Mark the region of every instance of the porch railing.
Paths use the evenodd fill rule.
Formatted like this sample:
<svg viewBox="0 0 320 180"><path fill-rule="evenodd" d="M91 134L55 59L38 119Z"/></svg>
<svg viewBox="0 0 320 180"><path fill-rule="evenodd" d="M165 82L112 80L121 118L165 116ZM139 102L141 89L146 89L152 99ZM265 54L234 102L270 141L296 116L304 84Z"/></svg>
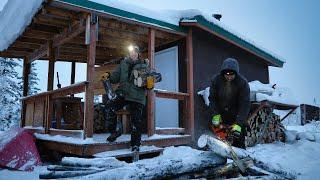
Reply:
<svg viewBox="0 0 320 180"><path fill-rule="evenodd" d="M51 130L53 134L59 134L60 131L63 131L62 134L68 135L75 136L82 134L80 130L72 130L68 131L55 129L51 129L51 121L53 113L53 100L60 97L66 97L66 96L85 92L89 82L85 81L76 84L58 89L29 96L22 98L21 127L28 126L35 127L38 129L40 129L36 127L44 127L44 133L49 133Z"/></svg>

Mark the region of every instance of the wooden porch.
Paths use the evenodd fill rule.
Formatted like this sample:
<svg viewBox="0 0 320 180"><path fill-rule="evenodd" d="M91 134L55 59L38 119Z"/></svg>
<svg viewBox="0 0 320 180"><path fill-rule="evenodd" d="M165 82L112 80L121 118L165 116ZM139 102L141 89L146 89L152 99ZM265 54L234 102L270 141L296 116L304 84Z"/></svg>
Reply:
<svg viewBox="0 0 320 180"><path fill-rule="evenodd" d="M37 134L37 143L46 149L49 150L57 151L69 154L72 154L84 157L89 157L101 152L117 150L118 149L130 149L130 134L126 134L119 137L115 142L111 143L105 141L106 137L110 134L93 134L93 141L84 141L79 138L74 138L66 137L66 139L61 138L57 140L54 136L42 136L42 134ZM150 136L149 138L147 134L142 134L142 146L152 146L163 147L179 145L187 145L191 140L191 135L162 135Z"/></svg>
<svg viewBox="0 0 320 180"><path fill-rule="evenodd" d="M194 118L193 105L194 101L193 84L193 65L192 30L184 31L178 31L124 18L111 14L84 8L60 1L46 1L40 10L33 18L32 22L18 38L11 44L7 50L0 52L0 56L5 57L23 58L23 77L24 81L21 118L21 127L25 127L36 130L40 134L71 136L84 140L96 137L93 130L94 96L103 93L103 87L99 79L99 73L111 70L119 63L119 59L127 55L127 47L132 43L139 46L143 51L142 58L149 58L150 66L154 68L154 56L156 50L174 44L179 41L185 41L185 59L183 63L186 80L186 89L182 92L157 91L153 90L148 91L147 114L147 132L142 143L144 145L151 145L166 146L186 144L191 142L193 135ZM75 120L81 121L79 129L73 130L56 129L51 123L55 114L54 103L58 98L71 97L79 93L84 93L83 115ZM50 149L78 155L87 156L99 152L121 148L129 147L129 140L117 143L105 143L77 144L39 139L40 143ZM155 126L155 97L178 100L181 108L179 115L181 120L177 129L157 130ZM30 64L36 60L48 60L48 79L47 92L36 94L28 97L28 76L30 72ZM59 89L54 89L54 67L56 61L72 62L70 85ZM85 82L75 82L77 62L87 63L87 77ZM186 135L173 136L166 138L152 139L153 134L171 134L182 132Z"/></svg>

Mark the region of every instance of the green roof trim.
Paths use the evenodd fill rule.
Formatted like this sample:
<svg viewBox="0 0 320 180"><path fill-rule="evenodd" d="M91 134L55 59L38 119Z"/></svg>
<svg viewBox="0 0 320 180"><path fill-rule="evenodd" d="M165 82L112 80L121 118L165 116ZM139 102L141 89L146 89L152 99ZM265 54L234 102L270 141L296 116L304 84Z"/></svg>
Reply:
<svg viewBox="0 0 320 180"><path fill-rule="evenodd" d="M162 21L144 16L134 13L126 11L116 8L101 4L87 0L54 0L56 1L71 4L80 7L97 11L104 12L104 13L123 18L128 19L146 24L152 25L155 26L162 27L162 28L185 33L185 29L179 26Z"/></svg>
<svg viewBox="0 0 320 180"><path fill-rule="evenodd" d="M247 49L248 49L253 52L268 60L274 64L280 67L283 67L284 61L283 61L264 51L254 45L235 35L226 30L219 26L213 23L208 21L202 16L199 15L192 18L188 20L196 20L199 24L208 28L214 32L226 38Z"/></svg>
<svg viewBox="0 0 320 180"><path fill-rule="evenodd" d="M169 23L148 17L109 6L101 4L87 0L56 0L54 1L65 3L76 6L108 14L126 19L143 23L178 32L186 33L187 32L185 28L180 26ZM265 51L261 49L239 37L235 35L221 27L207 20L203 16L199 15L192 18L184 18L190 20L195 20L199 24L222 36L239 45L251 51L267 60L274 65L279 67L283 67L284 62Z"/></svg>

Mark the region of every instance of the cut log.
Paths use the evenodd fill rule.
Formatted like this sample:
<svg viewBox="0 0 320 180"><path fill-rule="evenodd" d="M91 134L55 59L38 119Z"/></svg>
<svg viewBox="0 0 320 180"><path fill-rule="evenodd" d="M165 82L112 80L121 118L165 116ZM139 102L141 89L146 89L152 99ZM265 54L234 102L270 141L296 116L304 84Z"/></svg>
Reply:
<svg viewBox="0 0 320 180"><path fill-rule="evenodd" d="M68 157L64 157L61 162L61 164L65 166L84 167L95 167L108 169L117 168L126 165L127 163L120 161L113 157L103 158L98 158L88 159L84 158Z"/></svg>
<svg viewBox="0 0 320 180"><path fill-rule="evenodd" d="M249 128L247 132L246 145L248 147L253 146L258 143L259 140L260 142L261 143L270 143L277 140L284 141L285 134L284 133L284 128L280 121L280 117L272 112L272 108L266 107L261 109L253 116L250 116L250 120L249 118L248 123Z"/></svg>
<svg viewBox="0 0 320 180"><path fill-rule="evenodd" d="M202 148L207 147L212 151L217 154L223 157L227 157L233 160L237 165L239 169L242 173L245 173L246 169L246 168L243 161L239 159L238 155L237 154L233 149L233 148L227 141L223 141L216 138L212 135L207 134L203 134L198 140L198 147Z"/></svg>
<svg viewBox="0 0 320 180"><path fill-rule="evenodd" d="M144 160L129 164L125 166L114 169L108 170L101 172L96 175L94 174L85 176L84 178L89 179L97 177L107 177L107 179L165 179L179 176L186 173L190 173L201 172L205 170L205 169L217 167L225 164L227 159L216 155L211 152L203 152L199 154L192 154L188 157L176 157L168 158L160 156L156 158Z"/></svg>
<svg viewBox="0 0 320 180"><path fill-rule="evenodd" d="M211 178L226 177L235 175L239 174L239 170L236 164L236 163L232 162L234 163L229 163L225 165L210 169L206 169L203 173L199 174L195 174L194 177L190 177L193 178ZM245 159L244 160L244 165L246 169L250 168L253 166L253 162L252 159L248 158L247 158Z"/></svg>
<svg viewBox="0 0 320 180"><path fill-rule="evenodd" d="M160 82L162 79L162 78L161 74L156 72L155 70L147 68L148 69L137 70L133 70L134 80L134 84L139 87L146 87L147 85L147 79L148 77L152 78L154 83Z"/></svg>
<svg viewBox="0 0 320 180"><path fill-rule="evenodd" d="M101 170L95 170L77 171L52 171L41 173L40 172L39 178L42 179L51 179L66 178L70 178L79 176L83 176L100 172L104 171L104 169L99 169Z"/></svg>
<svg viewBox="0 0 320 180"><path fill-rule="evenodd" d="M49 165L47 168L48 171L82 171L93 170L97 170L100 168L94 168L96 167L90 168L81 167L69 166L53 165Z"/></svg>

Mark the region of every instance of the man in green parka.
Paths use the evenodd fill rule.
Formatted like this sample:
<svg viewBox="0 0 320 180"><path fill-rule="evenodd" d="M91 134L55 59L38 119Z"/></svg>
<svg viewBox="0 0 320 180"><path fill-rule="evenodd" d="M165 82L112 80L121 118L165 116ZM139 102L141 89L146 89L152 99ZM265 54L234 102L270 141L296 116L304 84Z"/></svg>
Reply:
<svg viewBox="0 0 320 180"><path fill-rule="evenodd" d="M142 112L144 107L146 103L146 89L138 87L134 84L134 79L133 70L146 69L148 66L148 62L145 60L141 60L139 56L140 52L138 46L133 46L131 50L129 50L129 57L124 58L117 67L111 74L107 72L103 77L109 79L112 84L116 84L119 83L119 85L115 92L118 97L105 107L110 109L107 111L106 120L110 122L110 129L111 135L107 139L107 141L112 142L116 140L121 135L122 127L117 127L117 120L115 112L121 109L125 106L127 106L127 108L131 114L131 143L132 151L138 151L141 143Z"/></svg>

